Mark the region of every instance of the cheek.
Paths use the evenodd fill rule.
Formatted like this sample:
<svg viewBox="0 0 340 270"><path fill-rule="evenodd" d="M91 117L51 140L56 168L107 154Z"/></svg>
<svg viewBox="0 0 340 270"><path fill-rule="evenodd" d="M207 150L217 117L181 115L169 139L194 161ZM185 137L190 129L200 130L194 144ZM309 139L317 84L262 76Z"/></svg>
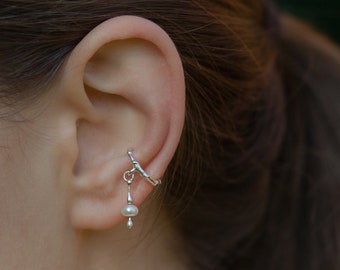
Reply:
<svg viewBox="0 0 340 270"><path fill-rule="evenodd" d="M46 239L50 239L52 232L55 232L58 222L57 218L62 211L61 206L58 200L60 194L57 183L57 170L50 165L53 164L53 156L49 147L50 143L45 143L42 139L30 137L21 132L20 137L17 133L7 134L7 137L0 136L1 142L7 141L5 146L3 143L0 147L0 241L0 258L5 258L11 262L15 263L15 259L20 254L21 259L34 257L35 247L47 248ZM4 262L0 259L0 265ZM15 256L11 261L11 256Z"/></svg>

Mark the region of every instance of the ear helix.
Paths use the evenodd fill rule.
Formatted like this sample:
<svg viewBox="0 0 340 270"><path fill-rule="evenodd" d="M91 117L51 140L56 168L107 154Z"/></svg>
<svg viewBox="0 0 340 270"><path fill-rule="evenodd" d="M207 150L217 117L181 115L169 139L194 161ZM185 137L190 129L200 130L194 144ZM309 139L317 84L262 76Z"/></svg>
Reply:
<svg viewBox="0 0 340 270"><path fill-rule="evenodd" d="M144 170L139 163L135 158L133 153L130 149L127 153L133 166L131 170L125 171L123 175L123 179L127 184L128 185L127 192L127 205L122 208L121 212L123 216L128 217L127 226L128 229L132 229L133 225L132 217L137 216L139 211L137 206L133 205L133 199L131 193L131 186L134 180L135 176L136 172L137 173L154 186L157 186L161 184L161 179L155 180L148 175Z"/></svg>

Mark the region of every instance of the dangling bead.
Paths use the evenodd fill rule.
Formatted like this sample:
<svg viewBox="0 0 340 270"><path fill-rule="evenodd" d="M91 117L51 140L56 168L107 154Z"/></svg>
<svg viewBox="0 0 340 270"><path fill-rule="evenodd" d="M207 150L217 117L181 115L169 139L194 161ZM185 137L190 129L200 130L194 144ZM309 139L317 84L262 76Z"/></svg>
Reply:
<svg viewBox="0 0 340 270"><path fill-rule="evenodd" d="M130 229L133 227L133 222L131 217L130 216L127 222L127 228Z"/></svg>
<svg viewBox="0 0 340 270"><path fill-rule="evenodd" d="M138 215L138 211L139 211L137 207L137 206L131 204L127 204L129 205L124 206L121 210L122 215L126 217L133 217Z"/></svg>

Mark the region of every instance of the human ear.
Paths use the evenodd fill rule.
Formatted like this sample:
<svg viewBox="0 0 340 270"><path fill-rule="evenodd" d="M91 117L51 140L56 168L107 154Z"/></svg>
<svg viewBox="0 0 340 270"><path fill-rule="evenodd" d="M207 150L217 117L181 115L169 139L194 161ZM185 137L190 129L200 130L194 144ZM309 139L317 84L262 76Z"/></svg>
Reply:
<svg viewBox="0 0 340 270"><path fill-rule="evenodd" d="M74 149L75 161L72 167L72 175L71 186L73 191L70 209L70 217L73 226L78 229L104 229L113 227L126 218L121 215L121 208L127 204L127 185L122 179L123 173L133 167L126 151L132 148L136 158L147 173L155 179L160 178L164 173L178 145L184 122L185 86L182 66L178 52L168 35L156 24L143 18L132 16L122 16L105 21L94 29L78 44L65 62L61 75L62 87L65 94L65 101L77 116L75 140L77 145ZM138 206L145 200L154 187L138 174L131 186L134 204Z"/></svg>

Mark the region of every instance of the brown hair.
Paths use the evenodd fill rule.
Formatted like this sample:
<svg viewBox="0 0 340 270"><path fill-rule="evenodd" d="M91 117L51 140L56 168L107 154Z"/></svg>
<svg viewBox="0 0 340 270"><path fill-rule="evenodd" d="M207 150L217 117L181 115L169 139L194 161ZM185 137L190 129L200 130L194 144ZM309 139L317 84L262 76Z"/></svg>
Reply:
<svg viewBox="0 0 340 270"><path fill-rule="evenodd" d="M156 22L168 33L175 43L181 56L185 72L187 92L186 117L183 135L178 149L166 175L167 180L163 188L165 204L171 213L181 212L178 221L192 261L193 269L322 269L306 267L308 261L314 261L315 265L330 257L329 266L335 266L335 257L324 253L336 250L329 243L319 248L319 243L326 240L334 220L329 217L327 229L323 230L324 236L313 238L306 232L315 228L311 216L326 213L312 212L316 205L315 196L305 192L309 182L303 181L305 140L301 126L303 114L294 115L295 110L300 112L295 99L285 107L286 95L283 90L282 77L292 82L296 75L290 73L285 61L279 62L282 75L278 71L275 61L280 44L268 33L263 3L256 0L183 0L179 1L169 0L127 0L123 1L99 0L65 1L6 0L0 3L0 96L5 104L11 105L42 94L57 73L66 57L80 40L95 26L111 17L126 14L141 16ZM312 257L316 251L323 251L324 258ZM285 109L288 113L287 131ZM311 251L304 256L306 248ZM327 188L323 194L330 194Z"/></svg>

